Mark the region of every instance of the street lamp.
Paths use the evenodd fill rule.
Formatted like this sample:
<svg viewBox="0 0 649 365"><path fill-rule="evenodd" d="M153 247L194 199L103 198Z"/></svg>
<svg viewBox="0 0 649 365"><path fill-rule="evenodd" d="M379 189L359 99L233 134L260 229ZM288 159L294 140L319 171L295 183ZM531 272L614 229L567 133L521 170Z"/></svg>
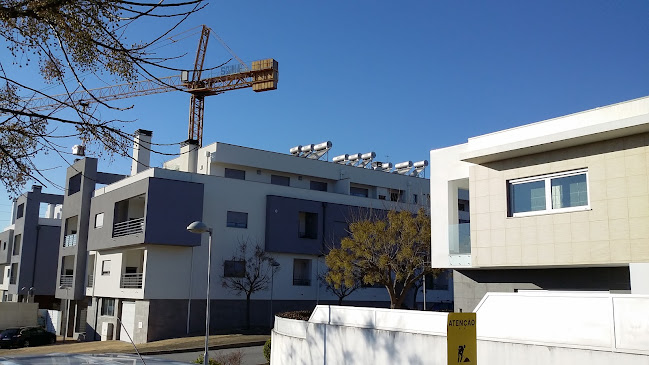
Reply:
<svg viewBox="0 0 649 365"><path fill-rule="evenodd" d="M271 280L270 311L270 324L272 327L273 323L273 299L274 279L274 274L276 270L280 265L277 261L273 260L272 260L270 264L271 266Z"/></svg>
<svg viewBox="0 0 649 365"><path fill-rule="evenodd" d="M205 232L209 233L208 248L207 277L206 302L205 344L204 356L203 363L205 365L209 365L209 356L208 351L209 347L208 343L209 337L210 309L210 279L211 257L212 235L213 230L204 223L200 221L195 221L187 226L187 230L192 233L201 234L205 233Z"/></svg>
<svg viewBox="0 0 649 365"><path fill-rule="evenodd" d="M67 308L65 318L66 318L64 331L63 332L63 343L65 343L67 331L68 330L70 305L69 292L69 287L61 285L58 289L62 289L66 290L66 296L68 297L66 300L66 306Z"/></svg>

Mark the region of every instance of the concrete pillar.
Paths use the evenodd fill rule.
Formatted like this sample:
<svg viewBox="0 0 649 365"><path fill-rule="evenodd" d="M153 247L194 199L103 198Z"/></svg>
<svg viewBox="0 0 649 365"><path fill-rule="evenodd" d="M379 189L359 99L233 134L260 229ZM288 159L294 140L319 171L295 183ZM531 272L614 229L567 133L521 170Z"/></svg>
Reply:
<svg viewBox="0 0 649 365"><path fill-rule="evenodd" d="M629 266L630 281L631 289L631 293L634 294L649 295L649 263L630 263Z"/></svg>
<svg viewBox="0 0 649 365"><path fill-rule="evenodd" d="M150 167L150 158L151 144L152 132L147 130L139 129L135 132L133 150L133 159L132 164L131 175L134 175Z"/></svg>

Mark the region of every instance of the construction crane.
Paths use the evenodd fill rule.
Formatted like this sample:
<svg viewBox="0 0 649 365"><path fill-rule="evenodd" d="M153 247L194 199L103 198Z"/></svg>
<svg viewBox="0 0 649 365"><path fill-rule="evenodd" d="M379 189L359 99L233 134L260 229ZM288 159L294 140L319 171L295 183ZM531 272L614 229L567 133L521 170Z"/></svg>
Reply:
<svg viewBox="0 0 649 365"><path fill-rule="evenodd" d="M253 91L260 92L277 89L278 79L278 62L273 59L266 59L252 62L251 67L247 66L242 60L238 58L216 33L212 33L240 64L235 66L226 66L221 68L221 75L213 77L202 78L203 67L211 29L203 24L193 70L185 71L178 75L92 89L70 93L32 99L28 103L29 111L40 111L57 109L63 105L80 106L87 106L94 103L161 93L179 90L183 90L191 95L189 119L188 138L195 140L202 146L204 110L205 97L222 93L228 91L252 87Z"/></svg>

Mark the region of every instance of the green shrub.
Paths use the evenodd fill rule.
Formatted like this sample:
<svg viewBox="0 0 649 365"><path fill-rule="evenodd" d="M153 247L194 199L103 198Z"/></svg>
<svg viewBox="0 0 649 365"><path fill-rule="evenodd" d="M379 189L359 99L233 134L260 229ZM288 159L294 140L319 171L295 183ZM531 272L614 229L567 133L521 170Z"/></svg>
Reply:
<svg viewBox="0 0 649 365"><path fill-rule="evenodd" d="M268 362L270 362L271 350L271 339L268 339L265 344L263 348L263 352L264 356Z"/></svg>
<svg viewBox="0 0 649 365"><path fill-rule="evenodd" d="M192 363L197 364L203 364L204 360L204 355L202 354ZM209 365L222 365L215 360L216 359L211 358L209 358Z"/></svg>
<svg viewBox="0 0 649 365"><path fill-rule="evenodd" d="M239 351L230 352L225 354L220 353L215 355L210 355L209 361L209 365L241 365L243 357L243 353L240 349ZM199 364L203 364L203 353L192 363Z"/></svg>

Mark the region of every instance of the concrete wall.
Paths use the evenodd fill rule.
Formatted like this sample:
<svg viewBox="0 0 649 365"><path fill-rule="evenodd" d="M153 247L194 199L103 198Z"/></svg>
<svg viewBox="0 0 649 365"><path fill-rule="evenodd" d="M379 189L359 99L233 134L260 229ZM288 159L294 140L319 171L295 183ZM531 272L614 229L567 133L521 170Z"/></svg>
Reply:
<svg viewBox="0 0 649 365"><path fill-rule="evenodd" d="M539 293L489 294L477 309L477 362L485 364L573 364L577 363L600 364L646 364L649 360L649 296L609 295L543 292ZM271 363L288 364L339 364L343 363L366 364L447 364L446 333L446 313L442 313L328 306L318 306L308 322L276 318L272 336Z"/></svg>
<svg viewBox="0 0 649 365"><path fill-rule="evenodd" d="M36 303L0 302L0 329L4 329L12 327L33 326L37 326L38 316L38 304Z"/></svg>
<svg viewBox="0 0 649 365"><path fill-rule="evenodd" d="M596 143L472 166L470 172L472 263L474 267L561 265L624 264L631 262L645 262L649 260L649 176L647 172L649 163L649 134L645 133ZM588 168L589 210L520 217L507 217L507 180L584 168Z"/></svg>
<svg viewBox="0 0 649 365"><path fill-rule="evenodd" d="M631 289L629 267L594 267L592 268L562 268L530 269L485 269L457 270L453 272L454 298L454 307L456 312L462 311L467 312L473 310L488 292L500 292L511 293L523 290L574 290L608 292L629 293Z"/></svg>

